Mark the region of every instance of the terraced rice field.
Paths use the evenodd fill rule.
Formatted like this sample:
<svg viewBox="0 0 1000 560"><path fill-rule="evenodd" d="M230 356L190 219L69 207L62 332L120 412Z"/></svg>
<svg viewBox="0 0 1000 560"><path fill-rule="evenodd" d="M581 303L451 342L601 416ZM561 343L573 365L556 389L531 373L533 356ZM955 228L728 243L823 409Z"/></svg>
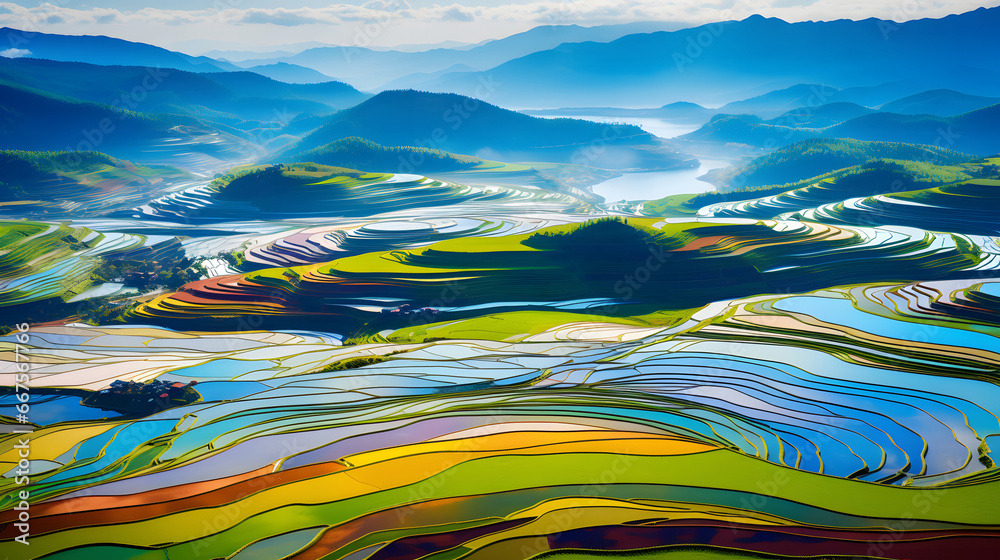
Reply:
<svg viewBox="0 0 1000 560"><path fill-rule="evenodd" d="M11 306L53 298L70 299L85 292L92 284L90 273L99 265L101 257L125 253L146 246L150 240L146 236L113 232L105 234L82 227L31 222L0 222L4 234L0 238L0 306Z"/></svg>
<svg viewBox="0 0 1000 560"><path fill-rule="evenodd" d="M208 183L149 202L134 217L65 224L3 223L3 306L78 295L103 256L156 243L173 229L187 254L202 263L205 277L159 293L109 296L130 302L126 312L103 324L58 321L31 327L29 341L18 344L16 332L0 337L0 385L15 384L14 345L32 363L31 556L9 545L18 533L14 477L20 458L12 437L0 441L0 547L13 558L78 559L347 559L832 558L928 559L990 555L1000 543L1000 480L992 451L1000 442L1000 245L989 225L1000 185L981 180L823 204L762 200L707 207L688 217L638 216L641 206L604 207L541 189L460 184L408 176L311 178L296 188L317 191L306 203L281 207ZM115 382L156 380L197 381L198 401L139 414L83 406L77 391L102 391ZM18 400L0 394L0 416L12 423Z"/></svg>

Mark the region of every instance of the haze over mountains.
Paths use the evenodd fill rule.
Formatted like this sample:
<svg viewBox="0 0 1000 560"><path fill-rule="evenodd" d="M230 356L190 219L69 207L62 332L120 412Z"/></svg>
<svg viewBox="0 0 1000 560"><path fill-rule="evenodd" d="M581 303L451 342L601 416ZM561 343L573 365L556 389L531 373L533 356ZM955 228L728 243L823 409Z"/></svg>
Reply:
<svg viewBox="0 0 1000 560"><path fill-rule="evenodd" d="M952 116L976 110L1000 103L1000 97L991 97L975 96L948 89L940 89L916 94L881 105L880 110L887 112L905 114L927 114L939 116Z"/></svg>
<svg viewBox="0 0 1000 560"><path fill-rule="evenodd" d="M292 56L308 49L340 46L333 44L315 41L262 48L258 47L257 50L243 50L229 46L223 42L215 42L211 46L212 50L203 51L205 44L214 42L209 41L197 41L189 42L183 41L171 45L173 49L232 62L239 62L249 60L267 60L281 57ZM468 43L459 41L448 40L429 44L403 44L391 46L369 46L370 50L383 51L420 52L438 48L468 49L491 41L487 40L476 43Z"/></svg>
<svg viewBox="0 0 1000 560"><path fill-rule="evenodd" d="M297 157L351 136L386 147L415 146L504 161L580 162L609 169L661 169L693 164L694 158L681 152L707 144L765 151L804 139L846 137L859 139L935 144L983 155L1000 149L992 134L1000 92L1000 64L995 54L994 24L1000 24L1000 7L940 18L896 23L878 20L789 23L760 16L685 29L679 24L652 22L587 27L549 25L476 45L411 46L400 50L305 44L251 58L255 53L234 53L237 62L192 56L149 45L105 37L31 34L10 58L0 58L0 83L9 91L3 123L5 131L20 131L33 149L57 149L78 145L94 127L72 108L122 121L116 138L102 141L103 148L118 157L135 157L137 147L216 134L227 151ZM551 117L587 115L609 119L658 119L696 130L668 143L633 125L604 125L569 119L541 120L508 109L527 106L550 108L526 112ZM51 124L47 134L36 133L30 125L35 117ZM581 156L597 143L608 144L600 153ZM194 153L212 152L218 148L196 147ZM121 131L135 129L136 143ZM40 115L38 107L50 107L51 115Z"/></svg>
<svg viewBox="0 0 1000 560"><path fill-rule="evenodd" d="M312 69L282 62L263 64L246 68L246 70L280 81L293 84L304 84L319 83L335 81L332 77Z"/></svg>
<svg viewBox="0 0 1000 560"><path fill-rule="evenodd" d="M528 31L468 48L438 48L417 52L371 49L359 45L312 48L291 56L263 59L249 59L238 62L240 66L252 66L276 62L283 62L311 68L350 83L362 89L414 87L428 81L428 75L454 68L464 68L470 71L486 70L510 60L543 50L555 48L564 43L590 41L607 42L629 34L680 28L681 24L650 22L638 22L628 24L582 27L577 25L539 26Z"/></svg>

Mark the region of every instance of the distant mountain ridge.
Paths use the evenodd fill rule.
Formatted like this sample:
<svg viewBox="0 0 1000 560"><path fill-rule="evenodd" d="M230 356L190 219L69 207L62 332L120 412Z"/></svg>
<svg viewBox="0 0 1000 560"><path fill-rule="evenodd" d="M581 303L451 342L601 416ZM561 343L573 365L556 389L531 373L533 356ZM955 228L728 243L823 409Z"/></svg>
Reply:
<svg viewBox="0 0 1000 560"><path fill-rule="evenodd" d="M939 89L919 93L889 102L879 107L879 109L886 112L904 114L926 114L938 116L953 116L983 108L1000 103L1000 97L988 97L971 95L948 89Z"/></svg>
<svg viewBox="0 0 1000 560"><path fill-rule="evenodd" d="M1000 91L1000 37L1000 8L982 8L938 19L921 19L899 23L875 19L796 22L753 16L744 20L716 23L678 31L628 35L607 43L573 43L523 56L484 71L443 77L424 86L431 90L471 94L479 80L488 77L506 85L492 100L510 107L536 107L599 106L612 97L625 106L655 106L672 99L709 104L723 101L734 92L802 84L825 84L836 89L910 80L914 88L903 95L960 83L963 90L978 95Z"/></svg>
<svg viewBox="0 0 1000 560"><path fill-rule="evenodd" d="M549 116L562 115L571 116L580 115L614 117L658 118L673 121L707 122L710 117L719 114L744 114L757 116L771 124L779 124L796 127L822 128L879 110L891 112L925 113L946 116L942 111L949 111L953 115L984 107L999 102L1000 98L974 96L950 90L921 91L918 85L910 82L894 82L865 87L838 89L820 84L798 84L726 104L714 110L691 102L672 102L657 108L637 109L609 107L589 107L546 109L527 109L521 111L528 114ZM893 111L896 106L914 108L919 104L920 111ZM943 95L956 99L954 103L939 104Z"/></svg>
<svg viewBox="0 0 1000 560"><path fill-rule="evenodd" d="M653 118L668 120L675 122L704 122L719 111L713 109L709 109L695 103L683 102L675 102L656 108L636 109L608 107L588 107L526 110L520 111L526 114L541 116L590 116L613 117Z"/></svg>
<svg viewBox="0 0 1000 560"><path fill-rule="evenodd" d="M806 106L787 112L780 116L766 122L770 124L807 128L823 128L835 125L848 120L875 112L875 110L855 103L847 102L833 102L813 108Z"/></svg>
<svg viewBox="0 0 1000 560"><path fill-rule="evenodd" d="M804 83L773 91L746 99L729 103L716 110L717 113L734 114L752 114L765 119L775 118L793 111L801 113L817 111L825 107L827 111L833 104L850 104L872 108L905 96L916 94L921 91L917 84L910 82L892 82L866 87L853 87L841 89L818 83Z"/></svg>
<svg viewBox="0 0 1000 560"><path fill-rule="evenodd" d="M1000 153L1000 109L1000 103L991 106L951 117L939 117L931 115L902 115L880 112L856 118L824 130L824 135L830 137L847 137L862 140L880 140L926 144L948 148L968 153L986 156Z"/></svg>
<svg viewBox="0 0 1000 560"><path fill-rule="evenodd" d="M64 35L25 31L4 27L0 31L0 36L10 38L10 47L29 51L31 57L62 62L83 62L101 65L141 66L163 68L172 68L194 72L213 72L239 70L238 66L203 56L195 57L148 44L103 36L75 35Z"/></svg>
<svg viewBox="0 0 1000 560"><path fill-rule="evenodd" d="M460 64L479 70L486 69L516 58L567 43L586 41L612 41L630 33L647 32L669 28L678 28L682 25L660 22L638 22L625 24L584 27L576 25L545 25L469 48L438 48L416 52L408 52L366 48L358 46L319 47L306 50L291 56L267 59L249 59L238 62L242 67L277 62L284 62L312 68L328 75L334 76L364 90L374 91L385 87L402 88L420 86L426 76ZM412 79L402 79L413 74Z"/></svg>
<svg viewBox="0 0 1000 560"><path fill-rule="evenodd" d="M770 149L812 138L849 138L859 140L895 142L930 145L983 156L1000 154L1000 104L950 117L941 117L930 115L905 115L883 112L874 112L823 128L798 128L763 120L755 115L717 115L700 129L680 137L684 140L743 144Z"/></svg>
<svg viewBox="0 0 1000 560"><path fill-rule="evenodd" d="M277 63L259 65L245 69L248 71L282 82L293 84L313 84L338 81L334 78L312 69L292 64L281 62Z"/></svg>
<svg viewBox="0 0 1000 560"><path fill-rule="evenodd" d="M206 56L193 56L149 44L102 36L80 35L63 35L24 31L5 27L0 29L0 36L11 38L9 42L12 47L27 52L19 56L61 62L76 62L107 66L136 66L156 68L167 68L196 73L208 73L238 71L249 71L274 79L290 83L319 83L337 80L313 69L286 63L266 61L246 69L228 61Z"/></svg>
<svg viewBox="0 0 1000 560"><path fill-rule="evenodd" d="M97 103L117 104L120 108L148 112L185 113L234 125L239 120L281 121L305 112L327 114L356 104L369 97L346 84L333 82L314 84L287 84L250 72L228 72L196 73L173 69L151 69L139 66L104 66L74 62L59 62L27 58L0 59L0 80Z"/></svg>

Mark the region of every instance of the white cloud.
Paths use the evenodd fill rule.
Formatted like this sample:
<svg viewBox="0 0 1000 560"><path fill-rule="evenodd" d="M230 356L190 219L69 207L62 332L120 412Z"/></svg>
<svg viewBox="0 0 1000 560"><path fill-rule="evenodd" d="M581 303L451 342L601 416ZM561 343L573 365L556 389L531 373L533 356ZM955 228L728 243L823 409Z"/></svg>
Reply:
<svg viewBox="0 0 1000 560"><path fill-rule="evenodd" d="M475 15L473 11L456 4L454 4L443 12L441 16L442 19L448 21L471 22L475 20Z"/></svg>
<svg viewBox="0 0 1000 560"><path fill-rule="evenodd" d="M335 23L335 20L317 17L302 13L298 11L278 8L280 9L247 9L237 23L258 24L269 24L285 26L295 26L319 23Z"/></svg>
<svg viewBox="0 0 1000 560"><path fill-rule="evenodd" d="M0 57L9 58L13 58L30 57L32 53L30 50L26 49L11 48L1 51L0 52Z"/></svg>

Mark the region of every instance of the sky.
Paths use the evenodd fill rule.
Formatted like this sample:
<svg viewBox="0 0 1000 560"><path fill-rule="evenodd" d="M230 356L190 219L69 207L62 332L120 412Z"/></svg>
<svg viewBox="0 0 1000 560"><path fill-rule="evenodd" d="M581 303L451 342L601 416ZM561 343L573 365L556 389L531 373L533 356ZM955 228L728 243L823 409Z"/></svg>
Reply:
<svg viewBox="0 0 1000 560"><path fill-rule="evenodd" d="M82 2L74 0L57 0L50 2L0 2L0 26L50 33L104 35L144 42L195 54L214 48L262 51L275 47L310 42L355 46L389 46L405 44L433 44L446 41L476 43L517 33L539 25L552 24L595 25L641 21L677 22L695 24L744 18L756 13L789 21L878 18L899 21L952 14L995 5L969 0L719 0L708 3L692 0L479 0L460 4L422 0L353 0L337 3L312 0L265 1L261 0L118 0Z"/></svg>

